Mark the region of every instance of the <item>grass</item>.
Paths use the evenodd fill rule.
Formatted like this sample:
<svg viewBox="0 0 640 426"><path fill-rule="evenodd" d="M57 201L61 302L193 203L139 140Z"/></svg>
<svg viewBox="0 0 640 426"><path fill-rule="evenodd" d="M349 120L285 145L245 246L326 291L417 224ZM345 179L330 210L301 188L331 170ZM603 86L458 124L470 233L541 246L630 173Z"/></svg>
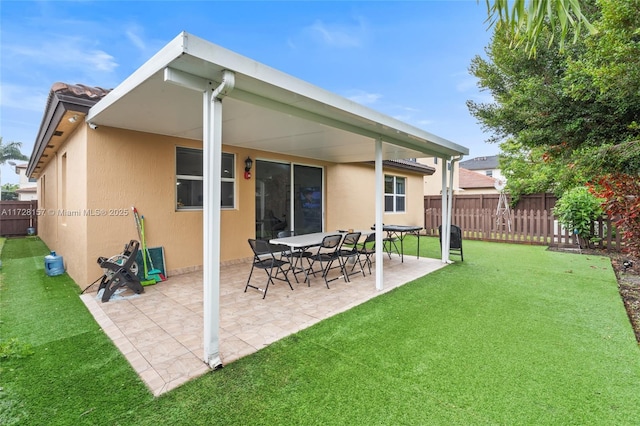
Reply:
<svg viewBox="0 0 640 426"><path fill-rule="evenodd" d="M537 424L637 424L640 410L640 352L617 290L615 277L607 258L550 252L541 247L465 241L465 263L458 262L287 338L157 398L153 398L78 300L78 288L67 276L47 277L43 270L44 245L36 240L7 240L2 253L0 330L3 342L14 339L17 355L0 358L3 387L0 393L0 424L118 424L123 425L198 424L395 424ZM438 240L430 238L421 240L421 254L439 258ZM415 241L406 240L405 252L415 251Z"/></svg>

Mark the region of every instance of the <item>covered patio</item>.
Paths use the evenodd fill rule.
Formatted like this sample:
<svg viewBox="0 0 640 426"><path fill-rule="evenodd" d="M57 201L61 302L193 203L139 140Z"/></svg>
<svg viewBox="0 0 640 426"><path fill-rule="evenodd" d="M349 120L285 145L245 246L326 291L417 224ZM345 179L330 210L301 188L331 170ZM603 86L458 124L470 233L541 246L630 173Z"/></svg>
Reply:
<svg viewBox="0 0 640 426"><path fill-rule="evenodd" d="M276 341L382 294L441 268L446 265L437 259L406 256L403 263L396 254L390 259L384 254L384 291L376 289L375 275L353 275L349 284L340 279L332 282L331 288L327 289L322 278L312 278L310 285L292 282L295 291L290 290L286 284L278 282L270 287L266 298L262 300L262 293L251 289L243 292L250 268L249 261L222 265L220 272L220 352L223 365L255 352ZM209 365L202 360L203 344L203 275L201 271L171 277L165 282L146 287L144 294L122 293L129 296L103 303L92 293L83 294L81 298L100 326L113 341L155 396L160 395L210 371ZM257 270L251 282L257 284L266 283L266 275Z"/></svg>
<svg viewBox="0 0 640 426"><path fill-rule="evenodd" d="M92 107L85 118L91 132L100 128L129 130L143 133L202 141L202 269L197 284L205 292L200 303L203 308L193 327L202 327L202 359L214 370L225 361L224 349L219 346L226 333L224 325L225 310L224 286L228 285L221 269L221 243L222 237L221 202L222 144L252 152L267 152L334 164L373 162L375 169L369 192L375 204L376 247L382 247L385 204L383 161L435 156L450 164L450 171L442 167L442 205L445 212L452 193L454 164L469 152L467 148L392 118L187 33L181 33L135 72ZM388 281L383 266L383 253L376 253L375 282L370 295L393 287ZM233 240L243 242L255 234L254 224L250 227L240 224ZM253 192L247 210L235 209L238 217L252 218L255 199ZM442 263L449 262L448 244L449 232L443 235ZM450 214L444 216L443 228L448 229Z"/></svg>

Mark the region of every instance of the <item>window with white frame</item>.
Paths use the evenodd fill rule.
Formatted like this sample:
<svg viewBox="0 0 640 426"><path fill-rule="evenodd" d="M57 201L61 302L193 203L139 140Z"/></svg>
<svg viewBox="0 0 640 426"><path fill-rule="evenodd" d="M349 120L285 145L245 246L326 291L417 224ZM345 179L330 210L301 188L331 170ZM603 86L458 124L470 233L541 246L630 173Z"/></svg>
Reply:
<svg viewBox="0 0 640 426"><path fill-rule="evenodd" d="M406 212L406 178L397 176L385 175L385 212Z"/></svg>
<svg viewBox="0 0 640 426"><path fill-rule="evenodd" d="M199 149L176 147L176 202L177 210L194 210L202 209L203 203L203 151ZM235 154L222 153L221 176L221 208L226 209L230 209L235 208Z"/></svg>

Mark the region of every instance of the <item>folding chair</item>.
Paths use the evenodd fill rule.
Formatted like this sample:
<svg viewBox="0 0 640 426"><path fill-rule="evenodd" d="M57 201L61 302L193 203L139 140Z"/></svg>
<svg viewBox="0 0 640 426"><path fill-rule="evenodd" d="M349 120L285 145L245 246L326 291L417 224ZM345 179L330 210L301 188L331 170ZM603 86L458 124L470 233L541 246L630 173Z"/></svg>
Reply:
<svg viewBox="0 0 640 426"><path fill-rule="evenodd" d="M358 261L362 270L364 275L363 265L361 260L361 256L365 256L365 263L368 267L371 276L371 267L372 263L371 258L376 254L375 245L375 233L370 233L365 239L361 246L358 247ZM352 271L355 267L355 263L352 269Z"/></svg>
<svg viewBox="0 0 640 426"><path fill-rule="evenodd" d="M455 225L450 225L450 247L449 252L455 252L460 255L461 259L463 262L462 236L462 232L461 228ZM442 249L442 225L438 226L439 233L439 237L441 249Z"/></svg>
<svg viewBox="0 0 640 426"><path fill-rule="evenodd" d="M294 290L286 274L291 270L291 263L285 260L276 258L274 252L282 251L287 246L280 246L269 243L263 240L247 239L254 254L251 270L244 292L250 287L263 292L263 299L265 298L268 290L269 284L273 283L274 279L286 282L289 286L291 290ZM268 281L264 290L256 286L250 285L250 282L254 268L259 268L264 270L268 277ZM278 276L281 272L283 277Z"/></svg>
<svg viewBox="0 0 640 426"><path fill-rule="evenodd" d="M364 272L362 263L360 262L358 250L359 250L358 244L361 236L361 232L355 232L351 233L347 233L344 238L337 252L343 273L346 281L350 281L349 276L361 272L366 276ZM353 258L354 264L349 273L347 273L347 262ZM354 272L353 271L357 263L361 267L360 271Z"/></svg>
<svg viewBox="0 0 640 426"><path fill-rule="evenodd" d="M321 244L318 248L317 252L308 258L310 272L315 275L313 268L316 262L320 262L320 270L325 281L327 288L330 288L328 282L337 279L327 280L327 276L332 267L333 263L338 260L342 271L342 265L339 258L338 251L343 236L340 234L326 236L324 237ZM310 283L307 276L308 287ZM345 276L345 282L348 280Z"/></svg>

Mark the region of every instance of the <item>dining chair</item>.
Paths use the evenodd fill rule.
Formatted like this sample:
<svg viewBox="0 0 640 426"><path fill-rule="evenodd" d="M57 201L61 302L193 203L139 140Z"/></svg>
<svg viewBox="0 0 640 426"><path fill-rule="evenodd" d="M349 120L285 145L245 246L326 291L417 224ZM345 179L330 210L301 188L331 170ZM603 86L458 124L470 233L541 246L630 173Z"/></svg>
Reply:
<svg viewBox="0 0 640 426"><path fill-rule="evenodd" d="M314 266L316 263L320 263L320 270L317 272L322 272L322 276L328 289L330 288L328 283L336 278L330 280L326 279L328 274L331 269L340 267L342 270L342 265L339 259L338 251L342 238L342 234L336 234L334 235L329 235L324 237L321 244L313 255L307 258L309 265L309 271L315 275ZM335 267L331 266L338 259L339 266ZM310 281L307 274L306 282L308 282L308 286L310 286Z"/></svg>
<svg viewBox="0 0 640 426"><path fill-rule="evenodd" d="M291 270L291 266L290 262L282 259L277 259L274 253L282 250L285 246L274 245L264 240L248 239L249 244L254 254L251 270L245 288L244 293L250 287L263 292L263 299L265 298L270 284L274 282L273 280L279 280L287 283L292 291L293 288L286 274ZM264 269L268 277L267 283L264 290L259 287L250 284L251 279L254 268ZM282 276L278 275L282 272Z"/></svg>
<svg viewBox="0 0 640 426"><path fill-rule="evenodd" d="M375 245L375 233L370 233L372 234L368 234L364 241L358 248L358 262L360 262L360 266L363 271L363 276L364 274L363 265L361 259L362 256L364 256L364 262L368 267L370 275L371 275L372 258L374 257L376 252ZM352 268L352 271L355 267L355 262Z"/></svg>
<svg viewBox="0 0 640 426"><path fill-rule="evenodd" d="M358 244L361 236L361 232L353 232L351 233L347 233L344 237L337 252L343 273L346 281L350 281L349 276L361 272L365 275L362 264L359 259L358 248L359 250ZM347 272L347 263L351 260L353 260L354 264L350 272ZM360 271L353 272L356 264L360 265Z"/></svg>

